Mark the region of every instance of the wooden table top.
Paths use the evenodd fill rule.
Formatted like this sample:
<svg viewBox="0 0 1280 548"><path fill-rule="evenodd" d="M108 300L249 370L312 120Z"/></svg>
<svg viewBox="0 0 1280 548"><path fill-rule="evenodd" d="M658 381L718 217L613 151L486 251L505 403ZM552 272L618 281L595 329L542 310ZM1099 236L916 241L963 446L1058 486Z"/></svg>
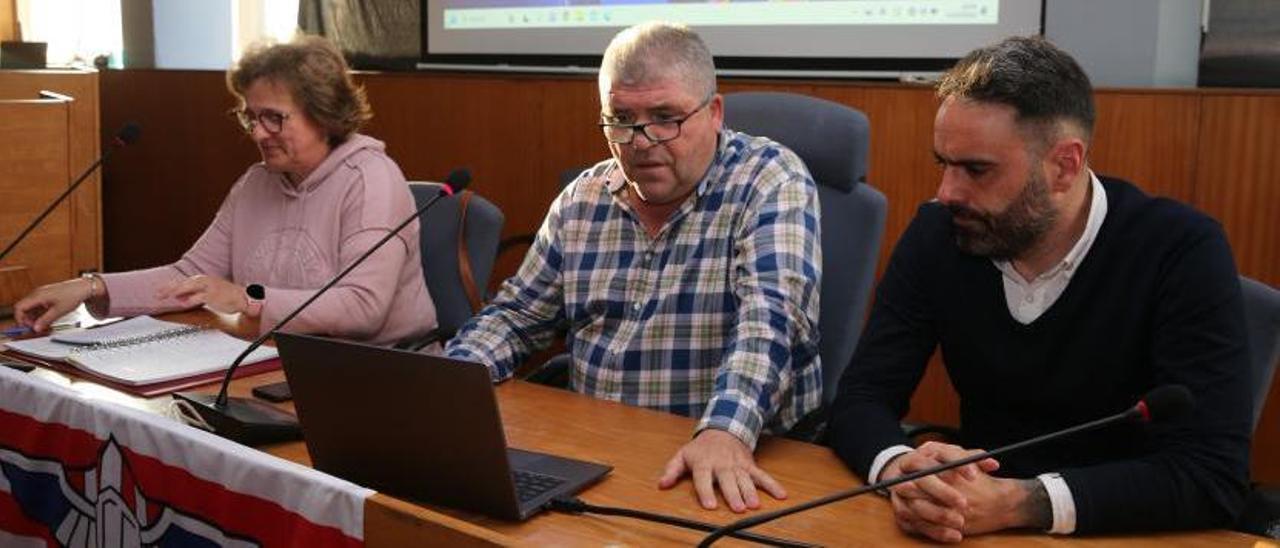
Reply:
<svg viewBox="0 0 1280 548"><path fill-rule="evenodd" d="M720 524L739 518L723 505L716 512L700 509L688 479L667 491L657 489L657 482L667 460L689 439L695 420L519 381L507 381L495 387L509 444L513 447L534 450L613 465L614 471L579 496L591 504L632 508ZM377 493L366 506L366 543L372 547L445 542L454 545L625 546L690 546L700 541L702 533L627 518L543 512L524 522L508 522L475 514L430 506ZM788 517L754 528L753 532L829 546L876 546L923 543L898 531L887 499L870 494ZM859 485L860 481L825 447L779 438L763 437L756 452L757 463L782 484L790 494L786 501L777 501L761 492L762 512L801 502ZM1276 546L1263 539L1230 531L1193 532L1080 538L1051 536L1032 532L1003 533L966 539L965 545L984 546L1072 545L1102 547L1146 545L1175 546ZM188 312L164 317L176 321L211 323L243 337L256 332L255 326L205 312ZM231 395L249 398L252 387L284 380L283 372L277 371L233 381ZM310 461L302 441L260 447L275 456L308 465ZM145 400L120 395L123 403L149 409L167 405L168 397ZM742 541L723 539L716 546L748 545ZM82 380L70 383L89 389ZM293 411L291 402L278 407ZM36 374L60 376L44 370ZM216 392L216 385L200 389Z"/></svg>

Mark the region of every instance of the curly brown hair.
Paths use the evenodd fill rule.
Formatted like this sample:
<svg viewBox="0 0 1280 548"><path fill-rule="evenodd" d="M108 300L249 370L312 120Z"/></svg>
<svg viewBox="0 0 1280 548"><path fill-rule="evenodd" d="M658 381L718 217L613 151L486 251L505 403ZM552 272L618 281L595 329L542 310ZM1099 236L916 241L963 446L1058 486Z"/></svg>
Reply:
<svg viewBox="0 0 1280 548"><path fill-rule="evenodd" d="M354 83L348 66L340 51L329 41L322 37L309 35L297 38L289 43L272 45L262 44L252 47L226 75L228 90L235 96L241 109L245 107L245 92L256 80L265 79L285 86L291 91L294 101L301 105L306 115L325 130L330 146L339 145L373 116L363 88Z"/></svg>

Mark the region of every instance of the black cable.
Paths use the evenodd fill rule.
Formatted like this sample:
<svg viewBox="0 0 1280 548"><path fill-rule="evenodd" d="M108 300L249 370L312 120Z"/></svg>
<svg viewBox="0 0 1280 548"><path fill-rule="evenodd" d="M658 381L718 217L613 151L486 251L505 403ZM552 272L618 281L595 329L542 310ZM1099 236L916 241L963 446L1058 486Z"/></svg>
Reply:
<svg viewBox="0 0 1280 548"><path fill-rule="evenodd" d="M548 507L553 510L573 514L589 513L638 519L691 529L710 532L717 530L719 526L703 522L671 516L624 508L599 506L588 503L576 497L558 497L551 500ZM799 542L746 532L735 532L727 535L736 538L751 541L766 545L787 548L815 548L820 545Z"/></svg>

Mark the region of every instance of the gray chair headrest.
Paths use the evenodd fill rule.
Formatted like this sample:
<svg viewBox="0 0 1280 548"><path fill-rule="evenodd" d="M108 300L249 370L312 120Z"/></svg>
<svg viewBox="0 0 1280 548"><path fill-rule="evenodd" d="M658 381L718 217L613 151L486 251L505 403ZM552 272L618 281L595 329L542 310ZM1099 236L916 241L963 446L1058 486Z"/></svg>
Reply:
<svg viewBox="0 0 1280 548"><path fill-rule="evenodd" d="M744 92L725 95L725 126L748 134L770 138L793 150L805 163L817 184L833 187L844 192L850 192L857 182L865 182L868 165L869 143L869 122L865 114L851 107L811 96L777 92Z"/></svg>

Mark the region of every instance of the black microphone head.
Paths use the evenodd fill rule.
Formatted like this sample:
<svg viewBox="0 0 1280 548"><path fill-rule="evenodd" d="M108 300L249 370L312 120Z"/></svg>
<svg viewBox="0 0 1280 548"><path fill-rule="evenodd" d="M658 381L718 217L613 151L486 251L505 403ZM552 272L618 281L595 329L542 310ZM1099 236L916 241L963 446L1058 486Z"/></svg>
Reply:
<svg viewBox="0 0 1280 548"><path fill-rule="evenodd" d="M1164 385L1151 390L1137 405L1137 409L1145 422L1164 421L1178 418L1185 415L1195 407L1194 397L1189 389L1181 385Z"/></svg>
<svg viewBox="0 0 1280 548"><path fill-rule="evenodd" d="M449 173L444 183L451 189L451 194L460 192L466 188L470 183L472 178L469 168L458 168Z"/></svg>
<svg viewBox="0 0 1280 548"><path fill-rule="evenodd" d="M115 140L120 146L131 144L137 140L140 135L141 130L139 125L135 122L128 122L116 133Z"/></svg>

